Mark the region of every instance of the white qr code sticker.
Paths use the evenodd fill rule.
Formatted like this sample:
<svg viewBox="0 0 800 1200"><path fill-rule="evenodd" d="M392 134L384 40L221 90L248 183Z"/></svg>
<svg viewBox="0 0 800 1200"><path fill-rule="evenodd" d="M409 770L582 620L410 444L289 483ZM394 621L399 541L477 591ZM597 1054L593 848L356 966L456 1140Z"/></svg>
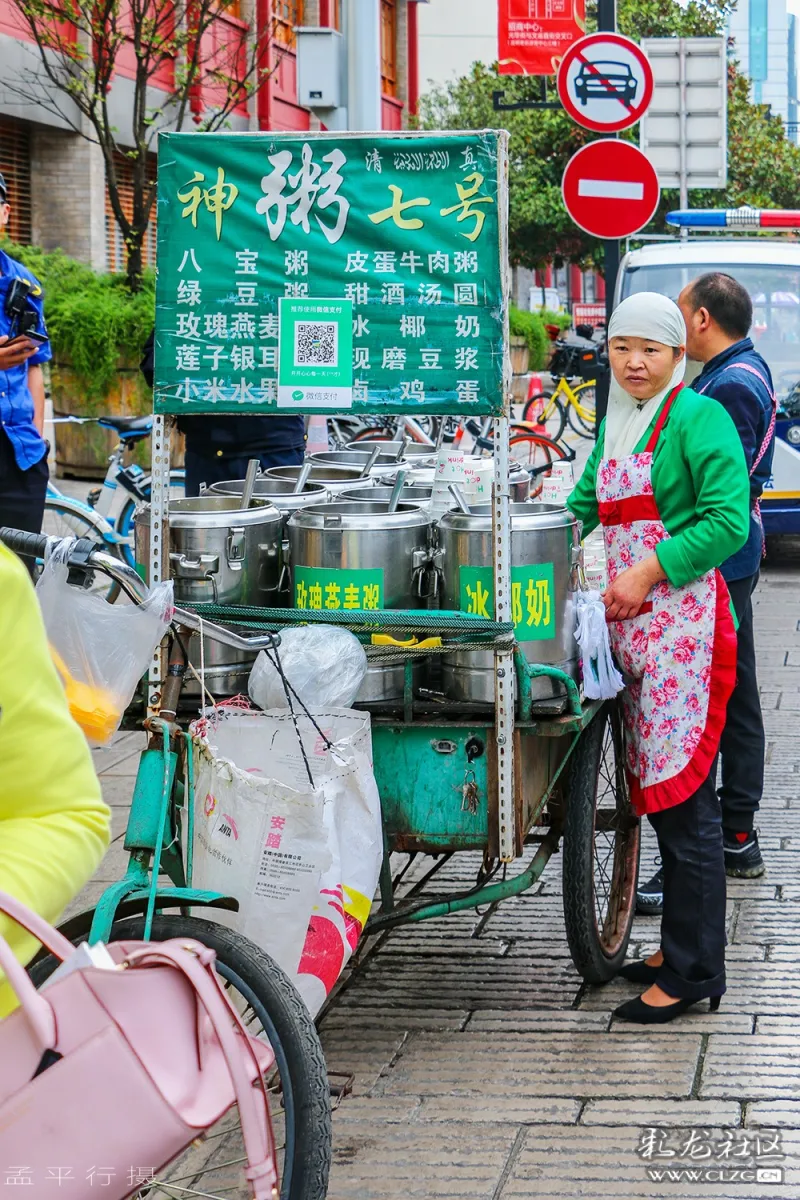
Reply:
<svg viewBox="0 0 800 1200"><path fill-rule="evenodd" d="M337 322L319 321L297 321L294 326L294 367L313 367L317 366L334 368L338 367L338 326Z"/></svg>

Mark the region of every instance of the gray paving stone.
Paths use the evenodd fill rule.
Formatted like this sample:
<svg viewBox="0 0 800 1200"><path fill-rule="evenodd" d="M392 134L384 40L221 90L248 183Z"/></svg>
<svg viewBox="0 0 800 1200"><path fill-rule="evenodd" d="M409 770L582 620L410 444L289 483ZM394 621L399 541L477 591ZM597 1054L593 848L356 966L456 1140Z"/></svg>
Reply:
<svg viewBox="0 0 800 1200"><path fill-rule="evenodd" d="M446 1200L451 1197L467 1200L492 1200L518 1133L517 1126L470 1125L469 1137L458 1127L450 1129L437 1123L408 1125L378 1122L371 1126L352 1124L337 1131L328 1200Z"/></svg>
<svg viewBox="0 0 800 1200"><path fill-rule="evenodd" d="M518 1010L490 1010L477 1010L472 1016L467 1027L470 1033L520 1033L531 1034L591 1031L604 1032L608 1027L608 1018L605 1014L576 1011L544 1011L528 1009Z"/></svg>
<svg viewBox="0 0 800 1200"><path fill-rule="evenodd" d="M575 1124L581 1109L581 1102L576 1099L542 1096L523 1098L511 1096L477 1097L466 1107L463 1098L445 1096L423 1097L421 1107L416 1110L413 1119L417 1121L467 1123L503 1122L523 1125L556 1123L561 1124Z"/></svg>
<svg viewBox="0 0 800 1200"><path fill-rule="evenodd" d="M735 934L735 942L753 942L763 944L773 944L800 943L800 900L792 900L785 898L780 901L768 901L763 899L743 901L740 907Z"/></svg>
<svg viewBox="0 0 800 1200"><path fill-rule="evenodd" d="M500 1040L496 1035L464 1034L416 1035L382 1082L384 1095L400 1094L477 1096L583 1096L601 1097L640 1096L688 1097L692 1086L701 1044L699 1035L676 1038L667 1055L663 1054L663 1039L621 1037L611 1032L600 1037L582 1033L544 1034L535 1038L510 1035Z"/></svg>
<svg viewBox="0 0 800 1200"><path fill-rule="evenodd" d="M800 1059L797 1054L797 1039L755 1034L747 1039L723 1034L711 1034L703 1064L699 1093L701 1098L722 1097L733 1099L800 1099Z"/></svg>
<svg viewBox="0 0 800 1200"><path fill-rule="evenodd" d="M741 1121L741 1105L735 1101L686 1099L682 1100L659 1100L639 1099L635 1101L614 1099L589 1100L580 1117L580 1125L629 1125L688 1128L699 1126L731 1127L738 1126Z"/></svg>
<svg viewBox="0 0 800 1200"><path fill-rule="evenodd" d="M745 1118L744 1122L745 1126L768 1127L786 1127L800 1130L800 1100L776 1100L774 1101L759 1101L747 1104L745 1108Z"/></svg>

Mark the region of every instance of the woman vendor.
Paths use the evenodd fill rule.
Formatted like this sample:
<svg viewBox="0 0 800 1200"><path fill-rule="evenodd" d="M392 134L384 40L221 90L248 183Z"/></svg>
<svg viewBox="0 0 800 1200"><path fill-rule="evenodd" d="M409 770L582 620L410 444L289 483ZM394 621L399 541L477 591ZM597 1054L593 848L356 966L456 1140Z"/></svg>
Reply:
<svg viewBox="0 0 800 1200"><path fill-rule="evenodd" d="M602 524L610 583L603 596L612 648L627 685L622 697L627 772L633 808L647 815L656 833L664 869L664 899L660 950L644 962L627 963L620 974L647 987L643 995L620 1006L614 1015L643 1024L667 1022L701 999L709 998L714 1012L725 989L725 879L721 817L715 784L717 751L735 676L736 638L727 589L717 567L746 542L749 528L749 484L743 451L734 423L719 403L683 385L686 332L678 306L662 295L646 292L629 297L615 309L608 328L611 380L607 416L594 451L567 505L588 531Z"/></svg>

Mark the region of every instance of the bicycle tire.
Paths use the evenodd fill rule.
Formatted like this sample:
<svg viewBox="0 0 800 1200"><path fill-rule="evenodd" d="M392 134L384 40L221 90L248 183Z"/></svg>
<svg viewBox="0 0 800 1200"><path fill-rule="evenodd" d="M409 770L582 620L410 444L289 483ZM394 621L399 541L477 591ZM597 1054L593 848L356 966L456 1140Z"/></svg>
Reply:
<svg viewBox="0 0 800 1200"><path fill-rule="evenodd" d="M531 398L526 404L523 410L522 420L536 424L537 406L543 401L552 406L552 410L544 424L546 435L554 441L559 441L563 434L566 427L567 417L562 403L558 398L554 398L553 393L546 393L542 392Z"/></svg>
<svg viewBox="0 0 800 1200"><path fill-rule="evenodd" d="M120 548L116 543L106 541L104 535L112 529L100 516L93 518L88 514L84 514L64 504L60 499L47 497L45 501L41 532L47 536L60 538L69 537L83 537L101 545L104 551L121 559ZM89 589L93 594L105 598L109 603L113 603L119 595L119 585L111 581L100 572L95 572L93 586Z"/></svg>
<svg viewBox="0 0 800 1200"><path fill-rule="evenodd" d="M623 735L618 705L609 702L600 709L580 737L567 765L566 808L562 853L563 867L562 895L568 945L575 968L587 983L600 984L614 977L624 960L634 918L641 830L640 823L631 811L624 769ZM613 854L611 876L603 866L598 873L598 837L614 838L605 860L606 868ZM598 912L597 873L609 884L605 911ZM602 776L609 751L613 756L613 770ZM613 798L613 809L601 808L603 797Z"/></svg>
<svg viewBox="0 0 800 1200"><path fill-rule="evenodd" d="M596 418L584 418L577 407L570 403L568 416L570 427L581 437L595 437ZM596 391L594 383L579 384L574 390L580 406L587 410L592 409L596 414Z"/></svg>
<svg viewBox="0 0 800 1200"><path fill-rule="evenodd" d="M540 450L548 465L551 465L555 458L563 459L567 457L565 450L561 445L544 436L531 431L523 430L509 437L509 455L514 459L513 449L524 444L534 445ZM535 499L542 491L545 472L540 472L532 476L531 483L530 499ZM522 460L515 458L518 462ZM538 465L544 467L543 463Z"/></svg>
<svg viewBox="0 0 800 1200"><path fill-rule="evenodd" d="M331 1161L331 1116L330 1093L324 1056L313 1020L293 984L272 959L248 939L218 923L200 918L156 913L151 932L151 941L162 941L174 938L195 938L216 952L219 972L254 1011L274 1051L285 1099L287 1146L292 1137L291 1171L283 1170L279 1200L325 1200ZM144 916L122 918L113 923L110 940L140 940L143 934ZM29 970L36 987L40 986L56 966L55 958L47 955ZM181 1171L186 1172L185 1157L180 1157ZM172 1194L165 1176L165 1194ZM287 1078L292 1090L287 1094L285 1085Z"/></svg>
<svg viewBox="0 0 800 1200"><path fill-rule="evenodd" d="M130 539L136 509L143 501L138 500L135 496L129 495L122 505L115 523L115 530L121 538ZM170 486L171 498L180 498L171 496L174 489L185 494L185 471L181 469L170 470ZM136 566L134 549L128 541L119 543L119 550L122 557L132 569ZM144 475L138 483L148 501L151 493L151 475Z"/></svg>

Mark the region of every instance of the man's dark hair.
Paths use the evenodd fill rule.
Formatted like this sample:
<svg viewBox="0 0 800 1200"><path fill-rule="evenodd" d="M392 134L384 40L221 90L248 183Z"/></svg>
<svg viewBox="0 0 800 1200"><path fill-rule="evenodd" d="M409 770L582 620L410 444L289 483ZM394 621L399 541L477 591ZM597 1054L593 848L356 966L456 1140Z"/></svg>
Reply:
<svg viewBox="0 0 800 1200"><path fill-rule="evenodd" d="M699 277L692 283L690 295L693 312L704 307L713 319L728 336L740 339L747 337L752 323L753 313L752 301L748 292L739 282L730 275L720 272L709 272Z"/></svg>

